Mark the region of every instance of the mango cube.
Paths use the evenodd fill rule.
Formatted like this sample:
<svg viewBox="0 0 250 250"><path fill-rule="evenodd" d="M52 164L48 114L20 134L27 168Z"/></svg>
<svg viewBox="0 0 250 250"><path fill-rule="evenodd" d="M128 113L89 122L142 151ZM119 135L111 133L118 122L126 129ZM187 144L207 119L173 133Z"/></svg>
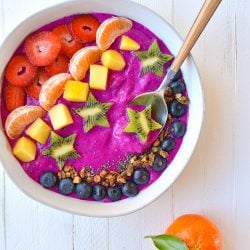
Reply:
<svg viewBox="0 0 250 250"><path fill-rule="evenodd" d="M57 104L49 110L49 114L52 125L54 129L54 130L58 130L67 126L73 123L73 118L72 120L71 114L69 110L66 105L62 104Z"/></svg>
<svg viewBox="0 0 250 250"><path fill-rule="evenodd" d="M131 51L135 51L140 49L140 44L139 44L134 40L127 36L123 35L121 40L120 47L121 50Z"/></svg>
<svg viewBox="0 0 250 250"><path fill-rule="evenodd" d="M118 51L114 50L108 50L103 53L101 58L102 64L110 69L117 71L121 71L125 67L126 63L123 57Z"/></svg>
<svg viewBox="0 0 250 250"><path fill-rule="evenodd" d="M38 142L42 144L45 144L50 134L51 130L50 126L46 123L40 118L38 118L35 122L34 121L26 131L26 134L30 136L32 138Z"/></svg>
<svg viewBox="0 0 250 250"><path fill-rule="evenodd" d="M72 102L83 102L87 101L88 96L89 92L89 84L87 83L82 82L78 81L68 81L65 86L64 95L63 94L64 99L65 99Z"/></svg>
<svg viewBox="0 0 250 250"><path fill-rule="evenodd" d="M100 65L91 65L90 68L90 83L89 81L90 88L95 89L102 90L106 90L107 88L108 69L107 67Z"/></svg>
<svg viewBox="0 0 250 250"><path fill-rule="evenodd" d="M32 141L29 139L25 137L21 137L17 142L14 147L13 150L13 154L20 160L24 162L29 162L34 160L36 155L36 144Z"/></svg>

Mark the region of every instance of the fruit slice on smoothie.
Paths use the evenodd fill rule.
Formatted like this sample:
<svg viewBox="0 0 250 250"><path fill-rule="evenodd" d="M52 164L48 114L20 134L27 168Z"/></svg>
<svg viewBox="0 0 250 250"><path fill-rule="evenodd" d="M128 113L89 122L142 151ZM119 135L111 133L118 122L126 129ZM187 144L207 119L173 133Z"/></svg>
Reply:
<svg viewBox="0 0 250 250"><path fill-rule="evenodd" d="M72 79L71 75L67 73L61 73L54 76L53 76L46 81L42 87L39 97L39 102L42 107L46 110L48 111L51 107L53 107L57 100L62 94L64 90L64 85L65 87L66 82Z"/></svg>
<svg viewBox="0 0 250 250"><path fill-rule="evenodd" d="M130 108L127 108L127 112L129 119L129 123L124 130L124 132L129 133L134 133L137 135L141 142L145 143L147 140L149 132L152 131L162 128L162 126L151 118L151 105L147 107L142 111L138 111Z"/></svg>
<svg viewBox="0 0 250 250"><path fill-rule="evenodd" d="M126 18L122 17L111 17L113 18L106 19L99 27L96 33L96 42L98 47L102 50L107 50L115 40L115 39L128 31L132 28L132 21Z"/></svg>
<svg viewBox="0 0 250 250"><path fill-rule="evenodd" d="M16 86L23 87L25 87L29 85L35 78L37 74L37 67L32 65L28 59L25 55L19 55L14 57L13 57L9 63L8 63L5 74L7 80L12 84Z"/></svg>
<svg viewBox="0 0 250 250"><path fill-rule="evenodd" d="M58 57L52 62L53 63L44 67L45 71L49 76L53 76L60 73L67 73L68 70L69 60L66 56L62 55L58 55Z"/></svg>
<svg viewBox="0 0 250 250"><path fill-rule="evenodd" d="M45 110L38 106L27 105L18 108L11 112L8 116L5 123L5 129L7 134L10 139L15 139L19 136L21 135L25 128L27 126L33 122L38 118L45 116L46 112Z"/></svg>
<svg viewBox="0 0 250 250"><path fill-rule="evenodd" d="M82 82L78 81L68 81L65 86L63 97L65 99L72 102L86 102L88 97L89 91L89 84L87 83Z"/></svg>
<svg viewBox="0 0 250 250"><path fill-rule="evenodd" d="M42 152L42 155L54 158L56 161L59 168L62 169L67 160L72 159L76 159L80 157L80 156L74 148L74 143L76 138L76 134L73 134L68 136L64 138L60 136L52 131L51 134L51 146Z"/></svg>
<svg viewBox="0 0 250 250"><path fill-rule="evenodd" d="M70 112L67 106L63 104L57 104L49 110L49 114L52 125L54 129L54 130L58 130L67 126L73 123L73 120Z"/></svg>
<svg viewBox="0 0 250 250"><path fill-rule="evenodd" d="M90 67L90 65L95 63L100 60L101 54L101 50L96 46L89 46L80 50L74 54L70 61L69 68L69 70L71 74L74 79L79 81L83 79L85 76Z"/></svg>
<svg viewBox="0 0 250 250"><path fill-rule="evenodd" d="M40 70L37 75L37 76L33 82L27 88L26 86L26 91L27 95L33 98L38 100L39 99L39 95L41 91L42 86L49 78L49 76L42 70Z"/></svg>
<svg viewBox="0 0 250 250"><path fill-rule="evenodd" d="M61 43L59 37L55 34L49 31L44 31L32 35L27 38L24 43L24 48L27 56L29 60L33 65L38 66L46 66L52 63L57 57L61 49Z"/></svg>
<svg viewBox="0 0 250 250"><path fill-rule="evenodd" d="M142 66L141 72L140 75L141 77L150 72L153 73L158 76L161 77L163 76L163 68L164 64L171 60L172 60L173 56L171 55L166 54L162 53L156 40L151 44L151 45L147 51L140 51L135 53L135 54L141 62Z"/></svg>
<svg viewBox="0 0 250 250"><path fill-rule="evenodd" d="M122 71L126 65L126 63L122 55L118 51L114 50L108 50L104 52L103 53L101 57L101 61L103 65L112 70L118 71Z"/></svg>
<svg viewBox="0 0 250 250"><path fill-rule="evenodd" d="M96 38L96 34L97 30L100 25L99 21L94 17L91 15L86 14L84 15L79 15L76 17L70 22L69 27L75 39L83 43L91 42L95 41Z"/></svg>
<svg viewBox="0 0 250 250"><path fill-rule="evenodd" d="M93 95L94 94L90 93L87 101L85 106L77 109L74 109L75 112L83 118L85 122L84 129L88 133L92 128L96 126L109 127L110 125L107 118L106 113L110 108L112 105L112 103L102 103L97 100Z"/></svg>
<svg viewBox="0 0 250 250"><path fill-rule="evenodd" d="M90 68L90 77L89 84L91 89L104 90L108 89L107 88L108 70L108 68L104 66L100 65L91 65Z"/></svg>
<svg viewBox="0 0 250 250"><path fill-rule="evenodd" d="M19 87L9 84L4 88L4 99L6 108L8 112L11 112L17 108L22 106L25 105L26 99L26 94L24 88Z"/></svg>
<svg viewBox="0 0 250 250"><path fill-rule="evenodd" d="M130 51L136 51L140 49L140 44L136 42L136 41L131 38L127 36L123 35L121 39L120 48L121 50Z"/></svg>
<svg viewBox="0 0 250 250"><path fill-rule="evenodd" d="M35 143L31 140L25 137L21 137L17 142L14 147L13 150L13 154L20 160L24 162L29 162L34 160L36 155L36 147Z"/></svg>
<svg viewBox="0 0 250 250"><path fill-rule="evenodd" d="M52 31L53 33L57 35L60 39L61 43L61 53L69 57L72 57L74 53L75 53L83 47L83 45L79 42L76 41L73 37L67 25L65 24L55 27Z"/></svg>
<svg viewBox="0 0 250 250"><path fill-rule="evenodd" d="M26 131L26 134L30 136L33 139L42 144L45 144L50 134L51 130L50 126L40 118L39 118L35 120L36 121L32 123Z"/></svg>

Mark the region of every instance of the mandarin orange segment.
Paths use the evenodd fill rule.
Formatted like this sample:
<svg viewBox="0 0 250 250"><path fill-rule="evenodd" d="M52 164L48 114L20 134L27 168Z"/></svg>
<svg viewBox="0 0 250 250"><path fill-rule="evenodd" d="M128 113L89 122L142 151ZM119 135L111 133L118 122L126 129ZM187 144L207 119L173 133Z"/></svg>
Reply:
<svg viewBox="0 0 250 250"><path fill-rule="evenodd" d="M39 102L42 107L46 110L48 111L54 105L58 99L62 94L64 90L64 87L67 81L72 80L72 78L70 74L66 73L61 73L51 77L46 81L42 87L39 97Z"/></svg>
<svg viewBox="0 0 250 250"><path fill-rule="evenodd" d="M82 49L75 53L70 61L69 70L73 78L78 81L82 80L85 76L87 72L90 67L90 65L95 63L100 60L101 54L101 50L96 46L89 46Z"/></svg>
<svg viewBox="0 0 250 250"><path fill-rule="evenodd" d="M165 234L174 235L178 237L184 241L190 249L207 250L222 250L222 242L220 233L218 229L211 221L204 217L200 215L192 214L189 214L178 217L167 229Z"/></svg>
<svg viewBox="0 0 250 250"><path fill-rule="evenodd" d="M26 127L27 126L33 122L38 118L40 118L46 115L46 111L40 107L36 106L26 105L27 106L22 106L16 109L9 114L6 120L5 125L5 129L7 134L9 138L14 139L15 139L22 134L22 133Z"/></svg>
<svg viewBox="0 0 250 250"><path fill-rule="evenodd" d="M132 28L132 21L126 18L122 17L114 17L106 20L100 25L97 31L96 36L96 42L98 47L102 50L107 50L115 40L115 39L128 31Z"/></svg>

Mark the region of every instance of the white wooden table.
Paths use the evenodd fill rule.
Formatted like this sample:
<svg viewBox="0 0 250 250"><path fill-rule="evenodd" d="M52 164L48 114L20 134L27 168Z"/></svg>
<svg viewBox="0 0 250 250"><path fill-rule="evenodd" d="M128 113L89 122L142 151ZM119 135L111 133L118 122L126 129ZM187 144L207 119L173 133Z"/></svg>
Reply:
<svg viewBox="0 0 250 250"><path fill-rule="evenodd" d="M223 236L223 250L250 250L248 239L250 232L250 158L250 98L250 81L247 75L250 71L250 2L246 0L224 0L210 24L194 49L193 54L200 71L206 98L206 112L204 126L198 146L190 162L182 175L170 189L156 201L144 209L131 215L115 218L92 218L75 216L58 211L35 202L18 190L4 173L0 165L0 250L6 250L96 250L147 250L154 249L150 240L142 239L145 235L162 233L169 223L176 217L185 213L199 213L209 217L218 225ZM136 0L141 4L145 5L157 12L175 27L184 38L204 0ZM0 0L0 44L4 38L19 22L32 13L63 0Z"/></svg>

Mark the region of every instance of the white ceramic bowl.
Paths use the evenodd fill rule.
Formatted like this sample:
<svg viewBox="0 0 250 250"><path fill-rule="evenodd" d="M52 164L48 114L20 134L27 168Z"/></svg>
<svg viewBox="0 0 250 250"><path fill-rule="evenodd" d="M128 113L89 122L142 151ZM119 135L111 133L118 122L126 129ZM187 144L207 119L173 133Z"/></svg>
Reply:
<svg viewBox="0 0 250 250"><path fill-rule="evenodd" d="M3 132L2 125L0 129L0 142L1 148L0 153L1 161L8 175L19 188L29 196L36 200L52 207L76 214L101 217L106 216L117 216L133 212L147 205L153 201L169 188L184 169L193 152L198 140L202 124L204 109L203 94L199 75L193 59L189 57L182 66L182 70L187 86L188 93L191 101L189 112L188 128L181 147L178 152L175 158L158 180L154 182L151 186L139 193L136 197L126 199L112 203L92 202L75 199L58 194L45 189L28 177L18 162L12 154L11 149ZM175 30L164 20L159 16L150 10L138 4L124 0L76 0L59 4L41 11L23 21L6 39L2 45L0 51L1 64L0 65L1 86L5 66L20 43L29 33L45 24L62 17L77 13L98 12L109 13L130 18L142 24L154 32L157 36L163 40L173 54L176 55L182 43L182 40Z"/></svg>

